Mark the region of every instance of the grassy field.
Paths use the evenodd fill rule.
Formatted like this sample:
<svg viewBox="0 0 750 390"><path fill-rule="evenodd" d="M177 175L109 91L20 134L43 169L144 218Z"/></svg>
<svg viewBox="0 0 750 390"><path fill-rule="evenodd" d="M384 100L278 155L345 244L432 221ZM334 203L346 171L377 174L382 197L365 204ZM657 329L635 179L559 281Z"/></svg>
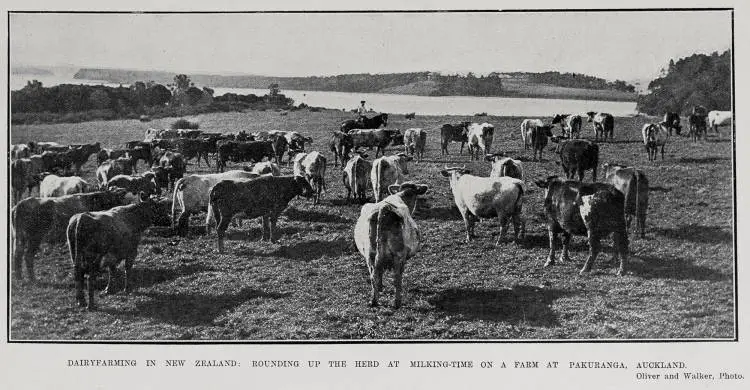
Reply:
<svg viewBox="0 0 750 390"><path fill-rule="evenodd" d="M98 299L98 312L86 312L76 306L68 252L65 245L44 245L36 259L38 285L15 281L11 285L11 339L115 340L410 339L585 339L730 338L734 336L734 295L732 143L726 135L694 143L683 137L670 138L665 160L649 163L639 137L644 118L616 118L615 142L600 144L601 160L632 164L646 171L651 188L646 240L632 234L626 276L615 277L616 265L610 261L611 240L604 241L605 248L590 275L578 276L588 248L583 236L572 239L571 262L542 269L548 246L541 205L543 192L531 183L525 204L528 236L521 242L493 246L499 227L496 221L481 221L476 228L478 239L471 245L464 243L464 225L454 205L447 180L438 174L445 163L465 165L479 175L489 174L489 162L470 162L467 155L458 155L458 144L451 144L449 157L440 157L439 125L469 119L496 124L494 150L528 158L519 138L520 117L421 117L408 121L393 114L389 128L423 127L429 132L426 160L409 166L411 180L430 185L430 191L420 199L415 217L424 237L422 251L407 263L404 279L405 305L397 310L392 309L393 291L390 274L384 279L385 289L379 308L368 307L369 284L365 263L354 247L352 233L361 205L346 204L340 168L327 167L328 192L319 206L305 199L294 199L279 221L278 243L260 242L260 222L247 220L242 228L229 228L226 255L217 254L215 236L203 236L203 215L193 217L190 237L172 236L166 228L153 228L143 237L134 269L137 290L131 295L119 293ZM327 149L328 132L349 115L335 111L310 112L303 110L281 116L276 112L223 113L192 117L206 131L296 130L314 136L312 148L332 157ZM134 120L12 127L12 143L40 140L73 143L100 141L107 147L120 147L124 141L141 139L146 127L168 127L174 117L143 124ZM561 172L551 152L545 152L544 162L523 161L527 182ZM93 180L95 158L85 166L87 179ZM190 165L189 172L204 172L207 168ZM590 126L585 124L584 136L593 137ZM104 274L98 282L103 289Z"/></svg>

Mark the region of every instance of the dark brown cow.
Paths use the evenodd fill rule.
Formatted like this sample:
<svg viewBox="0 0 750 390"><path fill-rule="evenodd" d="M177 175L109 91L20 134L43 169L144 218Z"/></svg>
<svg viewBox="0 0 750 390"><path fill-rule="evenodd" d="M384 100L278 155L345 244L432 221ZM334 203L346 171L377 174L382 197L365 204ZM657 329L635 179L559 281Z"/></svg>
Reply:
<svg viewBox="0 0 750 390"><path fill-rule="evenodd" d="M452 142L460 142L461 146L460 153L462 153L464 146L468 141L468 127L472 122L463 122L460 124L444 124L441 128L441 155L448 155L448 144Z"/></svg>
<svg viewBox="0 0 750 390"><path fill-rule="evenodd" d="M375 158L379 154L383 154L386 147L393 142L394 139L403 139L403 135L396 129L392 130L381 129L377 130L351 130L348 134L352 139L353 148L366 147L376 147L376 151Z"/></svg>
<svg viewBox="0 0 750 390"><path fill-rule="evenodd" d="M157 185L164 185L164 178L166 178L168 183L168 190L174 188L174 183L183 177L186 171L186 164L181 154L170 151L166 151L159 160L157 167L162 169L154 170L155 175L162 177L157 180Z"/></svg>
<svg viewBox="0 0 750 390"><path fill-rule="evenodd" d="M98 167L96 171L96 175L100 188L105 189L109 179L121 174L130 175L133 173L132 166L132 161L126 157L122 157L115 160L107 160Z"/></svg>
<svg viewBox="0 0 750 390"><path fill-rule="evenodd" d="M680 135L682 128L680 124L680 117L679 113L673 112L667 112L664 116L663 120L660 124L665 127L668 131L669 136L672 136L673 129L677 135Z"/></svg>
<svg viewBox="0 0 750 390"><path fill-rule="evenodd" d="M338 166L338 161L340 158L342 167L343 168L346 163L346 161L351 150L353 150L353 141L351 135L345 133L341 131L333 131L329 143L329 148L334 155L334 166Z"/></svg>
<svg viewBox="0 0 750 390"><path fill-rule="evenodd" d="M110 179L107 183L107 189L112 190L119 188L126 190L126 196L130 195L130 201L142 193L147 196L154 195L159 195L160 191L156 181L154 172L147 172L142 176L118 175Z"/></svg>
<svg viewBox="0 0 750 390"><path fill-rule="evenodd" d="M542 125L531 129L531 143L533 150L533 161L537 161L537 152L539 156L539 161L543 160L542 159L543 151L547 145L550 137L552 137L552 130L553 125Z"/></svg>
<svg viewBox="0 0 750 390"><path fill-rule="evenodd" d="M649 182L646 176L642 171L635 168L614 164L605 164L605 182L612 185L624 194L625 207L624 210L628 230L634 216L636 219L636 227L640 234L641 238L645 238L645 225L648 209L649 187Z"/></svg>
<svg viewBox="0 0 750 390"><path fill-rule="evenodd" d="M182 154L183 158L186 163L195 158L197 159L197 166L200 167L201 156L210 168L210 164L208 160L208 153L202 140L191 138L179 138L171 140L172 145L171 149L178 153Z"/></svg>
<svg viewBox="0 0 750 390"><path fill-rule="evenodd" d="M71 160L76 172L79 176L81 171L81 166L87 162L91 155L96 154L102 149L99 142L95 143L71 146L70 150L66 152Z"/></svg>
<svg viewBox="0 0 750 390"><path fill-rule="evenodd" d="M68 220L75 214L79 212L105 210L123 204L125 190L110 191L79 194L49 198L28 198L18 203L11 211L12 241L14 268L14 277L21 279L22 262L25 260L29 279L34 280L33 259L43 239L50 242L62 241Z"/></svg>
<svg viewBox="0 0 750 390"><path fill-rule="evenodd" d="M131 158L128 154L128 150L120 149L121 150L105 149L101 149L97 154L97 164L98 166L107 160L114 160L123 157Z"/></svg>
<svg viewBox="0 0 750 390"><path fill-rule="evenodd" d="M275 160L277 164L282 164L283 156L289 147L289 143L283 134L279 134L272 137L272 147Z"/></svg>
<svg viewBox="0 0 750 390"><path fill-rule="evenodd" d="M597 144L587 140L574 139L570 140L564 140L560 141L555 150L560 156L560 164L568 179L573 179L577 172L579 181L582 181L586 170L592 169L593 182L596 182L599 153L599 148Z"/></svg>
<svg viewBox="0 0 750 390"><path fill-rule="evenodd" d="M583 183L570 180L564 181L553 175L545 180L536 181L537 186L546 189L544 203L550 246L550 251L544 266L555 265L555 242L558 234L563 233L561 262L569 262L569 246L572 235L587 235L590 248L588 257L579 274L589 273L597 256L601 249L600 240L612 234L614 242L615 258L619 257L620 261L617 274L622 275L625 270L625 264L628 253L628 243L627 230L624 215L624 195L611 184L597 183Z"/></svg>
<svg viewBox="0 0 750 390"><path fill-rule="evenodd" d="M271 141L254 141L246 142L222 140L217 143L217 172L223 172L227 161L240 162L262 162L264 157L270 160L274 158L274 151Z"/></svg>
<svg viewBox="0 0 750 390"><path fill-rule="evenodd" d="M117 207L107 211L89 212L78 213L71 217L67 226L67 241L71 259L74 269L74 276L76 288L76 298L78 305L93 311L96 307L94 300L94 283L101 263L108 268L108 281L104 293L111 293L112 279L118 264L125 261L125 292L130 293L134 284L129 281L134 260L137 255L141 234L150 226L157 217L160 207L158 203L146 197L140 203ZM84 296L83 285L86 274L88 277L88 304Z"/></svg>
<svg viewBox="0 0 750 390"><path fill-rule="evenodd" d="M237 213L244 212L247 218L255 218L262 217L263 230L262 237L274 241L273 233L278 217L287 207L290 200L299 195L309 198L313 196L313 189L305 178L300 176L263 176L247 181L222 180L213 187L209 194L209 205L217 222L217 244L219 253L223 253L224 247L223 238L231 219Z"/></svg>

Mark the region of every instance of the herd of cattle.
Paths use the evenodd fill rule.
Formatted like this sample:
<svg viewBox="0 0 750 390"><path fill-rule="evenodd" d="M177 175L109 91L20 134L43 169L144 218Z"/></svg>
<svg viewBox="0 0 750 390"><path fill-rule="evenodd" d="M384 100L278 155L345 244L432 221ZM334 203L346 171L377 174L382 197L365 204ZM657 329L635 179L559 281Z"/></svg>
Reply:
<svg viewBox="0 0 750 390"><path fill-rule="evenodd" d="M302 196L318 203L326 188L327 157L317 151L305 152L314 139L293 131L263 131L251 134L242 131L235 134L206 133L198 130L147 130L143 141L128 141L123 149L103 149L99 143L63 146L53 142L33 142L11 146L11 184L15 206L11 210L13 269L15 280L22 279L22 263L26 264L28 278L34 281L34 257L41 243L67 240L73 266L78 304L95 309L93 281L103 265L109 270L109 280L105 291L109 293L114 268L125 261L125 291L131 291L129 276L142 234L150 225L169 226L179 235L188 235L189 215L206 211L206 233L216 228L218 252L224 252L223 238L233 218L262 218L262 239L273 241L277 220L292 198ZM550 124L538 119L525 119L521 124L521 141L526 149L533 149L533 161L540 159L550 140L557 144L554 149L567 180L552 176L534 182L545 190L544 203L550 250L545 266L554 265L557 235L563 234L561 261L567 261L571 235L587 235L590 249L581 273L589 271L601 248L600 239L613 235L615 256L621 260L617 274L623 274L628 250L627 230L634 217L639 234L644 237L648 200L648 180L642 171L632 167L604 163L604 182L596 182L600 155L597 142L614 138L614 117L605 113L590 112L584 115L555 115ZM354 240L368 267L372 286L371 304L376 306L384 271L393 270L396 308L401 304L401 277L406 261L419 250L421 234L412 216L418 196L428 191L427 186L406 180L409 160L422 161L429 131L415 127L402 132L387 128L387 113L371 118L346 121L329 137L328 147L334 156L334 168L341 159L342 179L349 200L364 202L371 189L376 203L366 203L354 228ZM491 151L495 128L492 124L464 122L440 127L441 154L449 154L448 147L453 141L467 146L471 160L483 158L493 164L489 178L477 176L464 167L444 167L441 174L448 178L454 201L464 220L467 242L474 239L474 224L480 219L498 219L501 228L495 245L501 244L512 221L515 240L523 237L526 229L523 210L526 187L521 161ZM679 116L668 113L662 122L645 124L641 131L650 161L656 158L657 147L663 149L673 129L680 133ZM702 118L690 118L690 134L731 123L731 112L711 112ZM194 159L199 167L201 158L210 167L209 155L214 155L217 173L185 175L189 161ZM97 155L96 186L75 175L92 155ZM585 117L593 126L595 141L579 139ZM228 160L236 163L251 162L242 169L224 172ZM280 168L286 155L294 175L282 176ZM404 151L390 156L384 156L388 145L403 145ZM141 160L151 169L140 175L134 175ZM375 159L370 162L364 148L375 148ZM592 183L582 182L586 170L592 170ZM82 288L88 275L88 302ZM559 124L563 134L555 136L551 131ZM39 197L31 197L34 188L39 186ZM159 198L164 189L170 196Z"/></svg>

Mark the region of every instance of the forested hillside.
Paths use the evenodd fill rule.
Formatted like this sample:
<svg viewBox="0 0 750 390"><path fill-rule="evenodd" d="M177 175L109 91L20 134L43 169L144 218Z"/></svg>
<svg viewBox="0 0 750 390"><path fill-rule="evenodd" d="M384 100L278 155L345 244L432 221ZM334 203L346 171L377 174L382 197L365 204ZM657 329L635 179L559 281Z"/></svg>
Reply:
<svg viewBox="0 0 750 390"><path fill-rule="evenodd" d="M638 96L637 111L651 115L661 115L668 111L686 114L690 112L695 105L701 105L711 110L729 110L731 106L731 54L729 50L721 54L715 52L710 55L697 54L675 61L671 59L668 68L664 70L662 76L652 81L648 86L649 94Z"/></svg>

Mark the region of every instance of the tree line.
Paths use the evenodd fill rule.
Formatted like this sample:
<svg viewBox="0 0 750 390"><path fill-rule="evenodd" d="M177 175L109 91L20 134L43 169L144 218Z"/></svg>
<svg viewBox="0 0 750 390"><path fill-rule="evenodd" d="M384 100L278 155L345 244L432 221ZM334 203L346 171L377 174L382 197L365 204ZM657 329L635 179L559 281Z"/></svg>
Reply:
<svg viewBox="0 0 750 390"><path fill-rule="evenodd" d="M37 80L28 81L24 88L11 92L11 119L14 124L43 122L75 122L87 120L137 118L143 115L153 115L157 117L219 111L232 111L246 109L287 108L292 106L294 101L280 93L278 86L271 86L269 94L264 96L234 94L226 97L213 98L214 90L208 87L198 88L185 73L173 77L173 82L166 86L152 81L147 82L137 81L128 87L111 87L99 85L81 85L67 84L45 87Z"/></svg>
<svg viewBox="0 0 750 390"><path fill-rule="evenodd" d="M695 54L677 61L670 60L668 67L661 72L661 76L650 82L648 86L649 93L639 96L637 103L637 111L651 115L661 115L667 112L676 112L684 115L691 113L694 106L701 105L710 110L731 110L731 54L729 50L720 54L716 52L709 55L703 54Z"/></svg>

